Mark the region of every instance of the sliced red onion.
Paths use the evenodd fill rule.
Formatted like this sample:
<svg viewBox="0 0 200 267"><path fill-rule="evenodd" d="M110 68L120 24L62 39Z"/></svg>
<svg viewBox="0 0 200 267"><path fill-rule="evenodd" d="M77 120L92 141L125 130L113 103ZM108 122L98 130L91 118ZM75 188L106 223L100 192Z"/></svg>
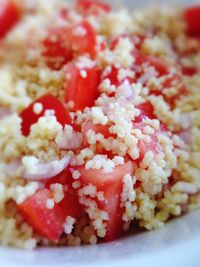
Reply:
<svg viewBox="0 0 200 267"><path fill-rule="evenodd" d="M15 170L17 170L21 165L21 161L19 160L15 160L11 162L7 164L6 163L5 169L5 173L6 171L7 175L11 176Z"/></svg>
<svg viewBox="0 0 200 267"><path fill-rule="evenodd" d="M191 130L189 129L187 130L180 131L180 132L176 134L186 143L184 144L186 144L190 146L192 145L192 137Z"/></svg>
<svg viewBox="0 0 200 267"><path fill-rule="evenodd" d="M119 86L116 93L116 97L123 97L127 100L131 100L135 97L135 93L131 85L128 81L126 81L121 85Z"/></svg>
<svg viewBox="0 0 200 267"><path fill-rule="evenodd" d="M138 80L138 82L142 84L146 84L151 78L156 76L156 72L154 68L150 68L148 72L144 73Z"/></svg>
<svg viewBox="0 0 200 267"><path fill-rule="evenodd" d="M56 138L55 143L56 141L56 143L60 149L65 149L69 150L78 149L81 147L82 143L82 134L74 131L72 133L72 137L69 139L68 139L63 135L62 137Z"/></svg>
<svg viewBox="0 0 200 267"><path fill-rule="evenodd" d="M191 113L182 113L180 116L180 122L181 126L183 129L187 129L191 127L192 125L192 118Z"/></svg>
<svg viewBox="0 0 200 267"><path fill-rule="evenodd" d="M27 179L28 180L43 180L51 178L57 175L63 171L68 165L70 162L71 156L67 155L60 160L57 160L46 163L43 163L36 159L36 160L33 166L32 170L27 170L25 166L24 165L25 168L23 172L23 178Z"/></svg>
<svg viewBox="0 0 200 267"><path fill-rule="evenodd" d="M0 108L0 119L2 119L12 114L13 113L9 110L11 109L5 108Z"/></svg>

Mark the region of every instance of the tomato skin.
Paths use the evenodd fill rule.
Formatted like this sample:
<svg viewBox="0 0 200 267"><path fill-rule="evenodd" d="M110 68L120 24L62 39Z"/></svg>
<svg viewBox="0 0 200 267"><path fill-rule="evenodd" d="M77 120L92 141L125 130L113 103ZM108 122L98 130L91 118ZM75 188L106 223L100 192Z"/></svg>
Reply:
<svg viewBox="0 0 200 267"><path fill-rule="evenodd" d="M45 59L49 67L53 69L59 69L68 62L72 60L75 56L79 55L88 54L91 58L95 58L96 54L97 35L95 31L91 25L87 21L83 21L71 27L53 27L49 29L46 37L43 41L43 48L42 55Z"/></svg>
<svg viewBox="0 0 200 267"><path fill-rule="evenodd" d="M145 63L149 65L150 66L154 67L157 72L158 72L159 76L165 75L169 73L171 66L169 63L164 61L160 58L153 56L143 54L140 50L136 49L132 53L135 59L135 63L138 65L141 65Z"/></svg>
<svg viewBox="0 0 200 267"><path fill-rule="evenodd" d="M80 110L84 110L85 107L90 107L94 105L94 101L98 96L98 90L97 90L99 83L100 76L98 68L95 66L91 68L87 68L81 69L86 72L87 77L82 77L81 74L81 70L77 67L75 62L71 62L65 66L65 71L70 78L69 79L66 84L65 91L65 102L67 103L71 101L75 102L74 103L73 110L76 111Z"/></svg>
<svg viewBox="0 0 200 267"><path fill-rule="evenodd" d="M10 0L0 0L0 10L1 8L0 15L0 39L5 37L8 32L13 28L18 21L20 17L20 14L18 9L14 2Z"/></svg>
<svg viewBox="0 0 200 267"><path fill-rule="evenodd" d="M73 189L72 184L72 180L71 173L68 168L60 174L48 180L45 184L45 189L40 189L33 195L27 199L21 204L18 205L18 208L22 216L33 228L37 233L53 241L57 241L60 237L64 230L63 225L68 215L76 219L82 215L82 208L79 202L77 192ZM62 201L58 203L55 203L53 209L47 209L46 204L47 200L52 198L52 194L50 189L51 185L57 183L62 184L64 189L64 197ZM65 186L67 187L65 191Z"/></svg>
<svg viewBox="0 0 200 267"><path fill-rule="evenodd" d="M122 218L123 210L120 206L120 200L121 194L123 187L123 182L122 182L124 175L128 173L132 175L133 169L132 163L130 161L122 165L116 166L112 173L104 173L103 170L86 170L85 167L77 167L81 175L80 179L84 185L92 184L97 187L97 191L103 191L105 199L105 201L101 201L97 200L98 207L102 210L106 211L108 213L109 219L107 222L107 231L105 239L106 241L110 241L116 239L122 231L122 225L123 223Z"/></svg>
<svg viewBox="0 0 200 267"><path fill-rule="evenodd" d="M111 6L109 4L102 2L104 1L96 0L76 0L76 6L78 11L85 15L92 14L98 15L99 12L103 12L107 13L111 11Z"/></svg>
<svg viewBox="0 0 200 267"><path fill-rule="evenodd" d="M41 189L32 196L25 200L22 204L18 205L18 208L21 214L26 221L33 227L36 232L52 241L57 241L63 232L63 224L65 220L66 216L65 217L63 213L59 206L56 204L53 209L49 209L46 207L46 203L48 199L52 198L52 196L50 190L46 189Z"/></svg>
<svg viewBox="0 0 200 267"><path fill-rule="evenodd" d="M42 56L44 56L49 67L53 69L58 69L73 58L73 52L67 39L67 37L71 35L71 31L69 27L57 27L53 28L49 28L47 36L43 41L43 49Z"/></svg>
<svg viewBox="0 0 200 267"><path fill-rule="evenodd" d="M186 27L186 32L189 36L194 37L199 37L200 33L200 5L194 5L196 6L192 6L185 9L183 13L183 18L186 23L187 29Z"/></svg>
<svg viewBox="0 0 200 267"><path fill-rule="evenodd" d="M89 130L93 130L95 133L99 133L103 135L106 139L107 138L111 137L111 135L109 131L109 125L101 125L97 124L99 125L93 124L94 123L90 120L88 120L83 126L82 130L83 136L83 145L85 148L88 144L87 140L86 135Z"/></svg>
<svg viewBox="0 0 200 267"><path fill-rule="evenodd" d="M157 118L156 117L154 113L154 110L153 105L149 102L145 102L141 104L136 107L136 108L140 110L140 114L139 116L135 118L134 123L138 123L143 121L143 120L147 118L153 119Z"/></svg>
<svg viewBox="0 0 200 267"><path fill-rule="evenodd" d="M90 54L88 55L92 58L95 58L96 54L97 36L97 34L93 27L92 28L91 24L86 21L83 21L78 24L72 29L72 35L71 46L75 54L81 55L84 54ZM77 28L80 28L84 30L85 32L83 36L81 35L76 35L75 33Z"/></svg>
<svg viewBox="0 0 200 267"><path fill-rule="evenodd" d="M22 131L23 135L28 136L30 132L31 125L35 123L39 120L39 118L43 116L46 110L50 109L55 111L55 115L59 123L63 126L66 124L71 124L71 120L68 112L60 101L55 97L52 94L48 93L39 98L32 103L20 113L20 117L22 118ZM35 102L36 103L40 103L43 105L43 109L41 113L37 114L35 114L33 110Z"/></svg>

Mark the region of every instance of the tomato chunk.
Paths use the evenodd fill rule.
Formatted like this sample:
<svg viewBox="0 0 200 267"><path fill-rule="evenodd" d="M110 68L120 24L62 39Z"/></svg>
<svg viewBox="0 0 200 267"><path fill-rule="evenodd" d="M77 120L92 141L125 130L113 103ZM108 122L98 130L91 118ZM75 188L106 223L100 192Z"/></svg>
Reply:
<svg viewBox="0 0 200 267"><path fill-rule="evenodd" d="M0 0L0 39L5 37L5 36L15 25L18 21L20 16L19 11L17 7L13 1L9 0Z"/></svg>
<svg viewBox="0 0 200 267"><path fill-rule="evenodd" d="M88 54L90 57L94 58L96 54L96 46L97 42L96 39L97 35L95 31L91 25L87 21L83 21L72 27L55 27L48 30L46 38L43 41L43 48L42 55L46 60L48 66L54 69L59 69L65 64L73 59L77 55Z"/></svg>
<svg viewBox="0 0 200 267"><path fill-rule="evenodd" d="M85 167L77 167L81 174L80 178L84 185L91 184L97 187L97 191L103 191L105 199L105 201L97 201L98 207L108 213L109 219L107 223L107 231L105 239L109 241L116 239L122 231L122 216L123 210L120 206L120 197L122 190L123 186L123 182L122 182L124 175L128 173L132 174L133 169L131 161L119 166L116 166L112 173L106 173L102 170L86 170Z"/></svg>
<svg viewBox="0 0 200 267"><path fill-rule="evenodd" d="M140 115L136 118L135 118L134 122L137 123L141 122L145 119L148 118L153 119L157 118L156 117L154 113L154 109L151 103L149 102L145 102L141 104L136 107L140 110Z"/></svg>
<svg viewBox="0 0 200 267"><path fill-rule="evenodd" d="M200 34L200 5L195 5L197 6L193 6L186 8L183 14L183 18L186 23L187 28L186 31L188 35L194 37L198 37Z"/></svg>
<svg viewBox="0 0 200 267"><path fill-rule="evenodd" d="M39 118L43 116L46 110L53 110L55 111L55 115L59 123L63 125L72 123L68 112L60 101L55 97L51 94L49 93L41 97L36 100L25 109L21 112L20 116L22 119L22 132L25 136L29 135L30 131L31 125L37 122ZM34 107L35 103L41 103L43 108L42 111L38 114L37 115L34 111Z"/></svg>
<svg viewBox="0 0 200 267"><path fill-rule="evenodd" d="M86 138L87 133L89 130L93 130L95 133L99 133L103 135L106 138L108 138L112 136L109 131L109 125L101 125L97 124L99 125L93 124L94 123L90 120L88 120L84 125L82 130L83 136L83 145L86 146L87 146L88 142L87 141L87 136Z"/></svg>
<svg viewBox="0 0 200 267"><path fill-rule="evenodd" d="M79 55L86 54L87 54L93 58L96 56L96 46L97 42L96 37L97 39L97 34L93 27L87 21L83 21L81 22L72 28L72 37L71 45L74 52L75 53Z"/></svg>
<svg viewBox="0 0 200 267"><path fill-rule="evenodd" d="M65 220L66 216L64 215L66 215L58 205L55 205L53 209L49 209L46 207L46 203L48 199L52 198L51 191L47 189L42 189L37 192L37 193L30 197L21 204L18 207L21 214L24 218L36 231L36 232L42 236L46 237L50 240L55 241L57 241L63 232L63 224Z"/></svg>
<svg viewBox="0 0 200 267"><path fill-rule="evenodd" d="M82 213L82 208L79 202L77 192L73 188L71 184L72 182L71 174L68 168L60 174L55 177L51 178L48 182L45 183L45 188L41 189L32 196L25 200L22 204L18 205L18 208L21 214L27 222L33 227L36 232L42 236L47 237L49 240L56 241L60 238L61 234L65 231L63 225L68 215L76 219L80 217ZM52 199L52 194L50 189L51 185L56 183L62 184L64 189L64 197L62 201L54 205L52 209L47 208L46 204L48 199Z"/></svg>
<svg viewBox="0 0 200 267"><path fill-rule="evenodd" d="M99 14L99 12L103 12L107 13L110 12L111 8L112 7L108 4L102 1L98 0L76 0L76 6L78 11L85 15L92 14Z"/></svg>
<svg viewBox="0 0 200 267"><path fill-rule="evenodd" d="M73 53L69 42L67 38L71 35L71 31L69 27L56 27L48 30L48 32L47 36L43 41L43 46L44 46L42 54L46 59L48 66L54 69L58 69L64 64L73 58Z"/></svg>
<svg viewBox="0 0 200 267"><path fill-rule="evenodd" d="M82 110L86 107L90 107L93 106L94 102L98 95L98 90L97 90L99 83L99 71L97 67L96 66L92 66L91 68L86 67L82 69L81 70L78 66L77 68L76 62L71 62L73 63L70 63L65 66L65 70L69 78L66 85L65 90L65 102L67 103L72 100L74 104L73 109L74 111ZM84 76L81 74L84 73Z"/></svg>
<svg viewBox="0 0 200 267"><path fill-rule="evenodd" d="M149 65L150 66L154 67L157 72L158 72L159 76L165 75L169 73L171 66L169 63L164 61L160 58L153 56L143 54L142 52L136 49L133 51L133 55L135 59L136 64L141 65L145 63Z"/></svg>

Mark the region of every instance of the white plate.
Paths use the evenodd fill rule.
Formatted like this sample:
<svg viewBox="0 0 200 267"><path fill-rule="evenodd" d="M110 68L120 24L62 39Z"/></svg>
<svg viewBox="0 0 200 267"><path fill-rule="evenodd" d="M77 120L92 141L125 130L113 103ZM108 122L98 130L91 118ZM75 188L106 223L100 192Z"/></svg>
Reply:
<svg viewBox="0 0 200 267"><path fill-rule="evenodd" d="M42 248L35 251L24 251L8 248L0 248L0 266L3 267L64 267L83 267L87 266L100 267L137 267L153 267L157 266L168 267L187 267L200 267L200 212L195 212L173 220L161 229L149 232L144 232L133 235L114 242L92 246L73 247L63 248Z"/></svg>
<svg viewBox="0 0 200 267"><path fill-rule="evenodd" d="M95 245L96 246L85 246L72 248L43 248L32 251L25 251L9 248L0 248L0 267L75 267L84 267L88 266L95 267L154 267L158 266L167 267L200 267L200 213L198 210L197 212L189 214L173 220L167 224L164 228L155 231L139 233L111 243ZM113 2L123 2L130 6L145 5L157 2L157 3L166 2L157 0L152 1L138 0L131 1L115 0ZM177 3L185 4L200 1L178 0ZM168 0L167 3L174 3L174 0Z"/></svg>

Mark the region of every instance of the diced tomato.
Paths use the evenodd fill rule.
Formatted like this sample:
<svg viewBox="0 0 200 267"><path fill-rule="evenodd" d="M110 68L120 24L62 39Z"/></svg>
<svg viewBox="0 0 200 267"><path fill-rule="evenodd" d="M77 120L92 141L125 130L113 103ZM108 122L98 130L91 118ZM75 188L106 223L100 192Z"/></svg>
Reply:
<svg viewBox="0 0 200 267"><path fill-rule="evenodd" d="M0 39L5 37L5 36L15 25L18 22L20 15L19 11L17 7L13 1L9 0L0 0Z"/></svg>
<svg viewBox="0 0 200 267"><path fill-rule="evenodd" d="M103 135L106 139L107 138L111 137L111 135L109 131L109 125L103 125L97 124L99 125L92 124L94 123L90 120L88 120L84 125L82 130L83 136L83 145L86 146L87 146L88 142L87 141L86 135L89 130L93 130L95 133L99 133Z"/></svg>
<svg viewBox="0 0 200 267"><path fill-rule="evenodd" d="M112 173L106 173L102 170L87 170L83 167L77 167L81 174L80 178L84 185L91 184L97 187L97 191L103 191L105 197L105 201L97 201L99 208L107 212L109 217L107 227L107 231L105 239L109 241L116 239L119 235L122 230L122 215L123 211L120 207L120 197L122 190L123 185L122 181L125 174L132 174L133 169L131 161L119 166L116 166Z"/></svg>
<svg viewBox="0 0 200 267"><path fill-rule="evenodd" d="M63 232L63 224L65 220L66 216L65 212L56 204L53 209L49 209L46 207L46 203L48 199L52 198L51 191L47 189L41 189L36 193L32 196L25 200L22 204L18 205L19 210L21 214L24 218L34 229L39 234L53 241L57 241Z"/></svg>
<svg viewBox="0 0 200 267"><path fill-rule="evenodd" d="M85 15L87 15L92 14L97 15L101 12L107 13L110 12L111 8L112 7L108 4L100 0L76 0L76 6L78 11Z"/></svg>
<svg viewBox="0 0 200 267"><path fill-rule="evenodd" d="M90 107L93 106L94 102L98 95L98 88L100 76L98 68L95 66L90 68L86 67L80 70L78 66L77 68L76 62L71 62L65 66L65 70L69 78L66 85L65 90L65 102L68 103L69 101L73 101L74 105L73 110L75 111L82 110L86 107ZM81 73L83 72L86 74L86 77L82 77Z"/></svg>
<svg viewBox="0 0 200 267"><path fill-rule="evenodd" d="M39 118L43 116L46 110L53 110L55 111L55 115L59 123L63 125L67 124L71 124L71 120L68 112L63 105L56 97L49 93L41 97L36 100L20 113L20 117L22 118L22 132L25 136L29 135L30 130L31 126L37 122ZM35 103L41 103L43 107L42 111L38 114L37 115L34 111L34 107Z"/></svg>
<svg viewBox="0 0 200 267"><path fill-rule="evenodd" d="M158 134L161 130L162 132L161 126L159 130L158 130L153 134L149 134L150 139L151 138L150 142L145 142L147 141L143 140L144 139L138 140L138 146L140 154L139 158L136 161L136 163L140 163L140 161L142 161L145 155L148 151L152 151L156 156L161 150L162 152L162 149L159 142L158 141ZM142 133L145 126L148 126L142 122L136 123L134 121L133 125L133 129L140 129Z"/></svg>
<svg viewBox="0 0 200 267"><path fill-rule="evenodd" d="M120 81L119 82L118 76L119 70L114 66L112 66L111 69L110 73L106 75L104 75L104 72L101 77L102 80L107 79L109 79L111 84L116 86L116 87L120 85L125 82L125 80L129 81L129 83L133 83L135 79L130 77L126 77Z"/></svg>
<svg viewBox="0 0 200 267"><path fill-rule="evenodd" d="M158 72L159 76L165 75L169 73L171 66L169 63L164 61L160 58L153 56L146 55L144 54L140 51L136 49L132 53L135 59L135 63L138 65L141 65L145 63L149 65L150 66L154 67L157 72Z"/></svg>
<svg viewBox="0 0 200 267"><path fill-rule="evenodd" d="M83 21L78 24L72 29L72 38L71 45L74 52L75 53L79 55L82 54L89 54L93 59L96 55L97 35L97 34L93 27L87 21ZM80 34L79 32L80 30Z"/></svg>
<svg viewBox="0 0 200 267"><path fill-rule="evenodd" d="M136 108L140 110L140 114L134 121L134 123L138 123L143 121L143 120L147 118L153 119L157 118L156 117L154 113L154 109L151 103L149 102L145 102L141 104L136 107Z"/></svg>
<svg viewBox="0 0 200 267"><path fill-rule="evenodd" d="M87 54L91 57L94 58L96 54L96 45L97 43L96 38L97 34L91 25L87 21L83 21L72 27L60 27L50 28L46 37L43 42L43 50L42 54L45 58L47 63L51 68L56 69L60 68L69 61L73 59L77 55Z"/></svg>
<svg viewBox="0 0 200 267"><path fill-rule="evenodd" d="M71 29L68 27L56 27L54 28L50 28L48 31L47 37L44 39L43 44L44 47L42 55L44 56L49 67L53 68L54 69L58 69L64 64L69 61L73 58L73 52L71 48L70 43L68 39L71 34Z"/></svg>
<svg viewBox="0 0 200 267"><path fill-rule="evenodd" d="M122 34L122 35L115 37L111 40L110 45L110 49L113 50L119 42L121 38L127 38L131 41L135 48L140 49L142 44L144 41L146 37L144 36L138 36L134 35Z"/></svg>
<svg viewBox="0 0 200 267"><path fill-rule="evenodd" d="M79 204L77 192L75 190L72 186L72 182L74 181L72 177L72 175L69 169L70 168L68 168L58 175L50 179L45 183L45 187L49 189L52 184L58 183L63 185L66 190L64 190L65 194L65 196L63 200L59 203L57 204L63 211L66 215L65 217L67 216L71 216L75 218L76 218L80 217L81 211L81 205Z"/></svg>
<svg viewBox="0 0 200 267"><path fill-rule="evenodd" d="M19 210L21 214L24 218L35 230L39 234L46 237L50 240L57 241L63 232L64 230L63 225L67 216L70 216L76 219L80 217L82 213L82 208L79 202L77 192L73 189L72 184L72 180L71 173L68 168L60 174L48 180L45 184L45 188L41 189L18 206ZM52 198L52 194L50 190L50 186L55 183L59 183L63 185L65 195L63 199L60 203L55 204L52 209L47 209L46 203L48 199Z"/></svg>
<svg viewBox="0 0 200 267"><path fill-rule="evenodd" d="M188 67L184 66L183 68L182 66L182 71L183 75L192 76L196 74L197 73L197 69L194 67Z"/></svg>
<svg viewBox="0 0 200 267"><path fill-rule="evenodd" d="M183 18L186 23L187 28L186 31L189 36L198 37L200 34L200 5L195 5L197 6L192 6L185 9L183 14Z"/></svg>

